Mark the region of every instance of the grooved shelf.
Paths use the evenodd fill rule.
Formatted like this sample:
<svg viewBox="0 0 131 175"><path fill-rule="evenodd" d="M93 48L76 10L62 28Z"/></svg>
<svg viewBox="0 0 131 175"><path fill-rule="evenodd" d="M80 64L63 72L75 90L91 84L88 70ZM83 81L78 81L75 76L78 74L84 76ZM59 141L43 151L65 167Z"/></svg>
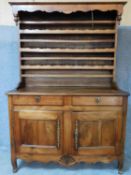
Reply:
<svg viewBox="0 0 131 175"><path fill-rule="evenodd" d="M103 60L107 61L112 60L110 61L114 60L114 57L21 57L21 60L28 60L26 61L35 60L37 61L38 60Z"/></svg>
<svg viewBox="0 0 131 175"><path fill-rule="evenodd" d="M49 75L43 74L44 75L40 74L22 74L22 77L31 77L35 78L39 77L48 78L111 78L114 76L112 75L98 75L100 74L96 75L90 75L92 74L88 75L75 75L77 74L73 75L69 75L63 74L64 75L60 74L62 75L58 74L47 74Z"/></svg>
<svg viewBox="0 0 131 175"><path fill-rule="evenodd" d="M49 40L42 39L36 40L38 39L21 39L20 42L34 42L49 43L53 43L51 42L58 43L93 43L104 42L108 43L107 42L111 43L109 42L114 42L114 40L112 39L106 39L104 40L105 39L101 40L103 39L95 40L72 40L66 39L68 40L62 39L64 40L58 40L60 39L56 40L50 39L51 40L47 39Z"/></svg>
<svg viewBox="0 0 131 175"><path fill-rule="evenodd" d="M67 20L63 21L57 20L59 21L55 20L53 21L49 20L51 21L20 21L20 24L55 24L53 25L58 24L93 24L91 23L96 24L115 24L115 21L113 20L92 20L94 21L90 20L82 20L84 21L80 20L82 21L76 20Z"/></svg>
<svg viewBox="0 0 131 175"><path fill-rule="evenodd" d="M78 53L85 53L90 52L88 53L93 52L97 52L95 53L99 52L100 53L105 52L105 53L109 52L113 52L116 50L114 48L110 48L109 50L109 48L105 49L106 48L100 49L45 49L33 48L35 49L29 48L21 48L20 51L23 52L33 52L42 53L40 52L46 53L47 52L52 53L56 52L54 53L64 53L62 52L67 53L75 53L73 52Z"/></svg>
<svg viewBox="0 0 131 175"><path fill-rule="evenodd" d="M115 34L116 30L107 30L109 29L105 30L107 29L103 30L96 30L98 29L94 30L83 30L85 29L81 30L74 30L76 29L72 30L36 30L38 29L34 30L33 29L31 30L26 29L24 30L20 30L20 34Z"/></svg>
<svg viewBox="0 0 131 175"><path fill-rule="evenodd" d="M63 65L55 66L48 66L50 65L45 66L41 66L37 65L33 66L29 65L30 66L26 65L27 66L21 66L21 69L53 69L51 70L56 69L79 69L83 70L84 69L89 69L87 70L91 69L89 70L98 69L112 70L114 67L112 66L77 66L75 65L71 66L67 65L66 67L66 65L62 66Z"/></svg>

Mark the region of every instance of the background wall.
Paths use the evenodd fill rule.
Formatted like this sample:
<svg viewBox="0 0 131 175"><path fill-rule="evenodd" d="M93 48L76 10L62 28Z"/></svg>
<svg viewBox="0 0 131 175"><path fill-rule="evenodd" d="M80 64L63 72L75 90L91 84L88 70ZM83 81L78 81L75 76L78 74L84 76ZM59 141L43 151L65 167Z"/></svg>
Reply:
<svg viewBox="0 0 131 175"><path fill-rule="evenodd" d="M9 4L8 5L8 0L0 0L0 25L14 25L13 17L11 8ZM131 6L131 0L127 0L128 2L125 7L124 14L122 20L122 25L131 25L131 12L130 14ZM41 1L45 1L49 2L49 0L23 0L27 2L28 1L36 1L34 2ZM55 1L57 0L55 0L53 0ZM66 0L68 1L70 0ZM58 0L59 1L61 0Z"/></svg>

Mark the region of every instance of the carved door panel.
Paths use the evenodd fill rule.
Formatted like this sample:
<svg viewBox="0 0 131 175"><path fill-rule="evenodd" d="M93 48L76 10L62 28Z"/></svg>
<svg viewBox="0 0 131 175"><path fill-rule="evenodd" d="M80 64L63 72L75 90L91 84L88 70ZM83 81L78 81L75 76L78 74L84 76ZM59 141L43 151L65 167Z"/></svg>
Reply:
<svg viewBox="0 0 131 175"><path fill-rule="evenodd" d="M72 113L72 117L74 141L74 154L83 155L92 155L90 154L97 155L105 155L110 154L112 155L119 154L120 150L119 151L119 147L121 136L121 130L122 126L121 119L122 116L120 111L100 111L92 112L94 111L91 111L87 112L74 112Z"/></svg>
<svg viewBox="0 0 131 175"><path fill-rule="evenodd" d="M34 153L43 154L41 153L48 154L60 154L62 151L62 137L63 131L62 112L51 111L47 111L33 110L35 111L25 110L27 111L23 111L15 112L14 119L14 125L16 148L18 153Z"/></svg>

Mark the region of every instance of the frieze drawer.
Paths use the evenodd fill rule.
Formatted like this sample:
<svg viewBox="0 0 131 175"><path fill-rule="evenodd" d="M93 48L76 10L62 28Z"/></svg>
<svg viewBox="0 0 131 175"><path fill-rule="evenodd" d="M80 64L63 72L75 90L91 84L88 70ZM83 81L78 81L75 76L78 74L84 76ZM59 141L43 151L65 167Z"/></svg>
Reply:
<svg viewBox="0 0 131 175"><path fill-rule="evenodd" d="M122 101L123 99L122 97L110 96L111 97L103 96L88 96L90 97L82 96L76 96L72 97L72 105L76 106L80 105L84 106L85 105L114 105L112 106L117 105L122 105Z"/></svg>
<svg viewBox="0 0 131 175"><path fill-rule="evenodd" d="M14 96L13 99L13 104L18 105L42 105L49 106L47 105L56 106L62 106L63 104L63 97L61 96L42 96L37 95L33 96Z"/></svg>

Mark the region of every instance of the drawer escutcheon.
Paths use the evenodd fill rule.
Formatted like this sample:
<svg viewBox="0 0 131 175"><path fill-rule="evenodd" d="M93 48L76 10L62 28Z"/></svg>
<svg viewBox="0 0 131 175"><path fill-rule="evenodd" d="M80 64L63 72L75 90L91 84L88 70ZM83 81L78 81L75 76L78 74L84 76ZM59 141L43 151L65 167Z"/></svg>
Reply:
<svg viewBox="0 0 131 175"><path fill-rule="evenodd" d="M41 100L41 96L35 96L35 100L38 104Z"/></svg>

